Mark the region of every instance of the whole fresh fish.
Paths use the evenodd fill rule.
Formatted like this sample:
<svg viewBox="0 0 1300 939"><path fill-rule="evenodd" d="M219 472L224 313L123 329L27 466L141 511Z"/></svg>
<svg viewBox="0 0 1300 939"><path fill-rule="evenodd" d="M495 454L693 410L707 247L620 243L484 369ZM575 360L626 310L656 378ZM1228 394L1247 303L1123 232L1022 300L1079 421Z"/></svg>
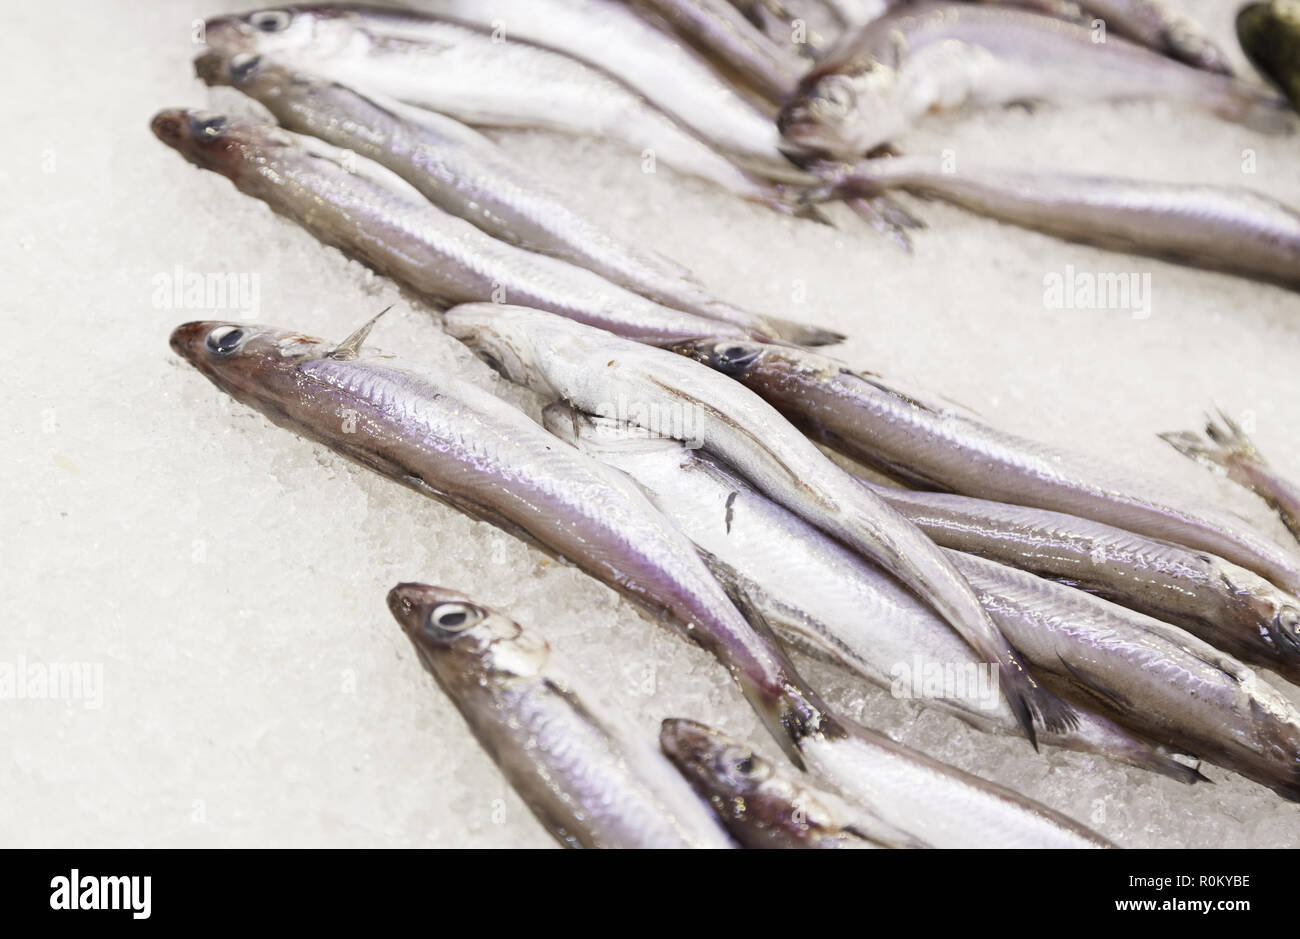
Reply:
<svg viewBox="0 0 1300 939"><path fill-rule="evenodd" d="M269 54L287 66L309 70L365 92L374 92L442 113L475 126L542 129L618 142L640 154L643 167L654 167L660 160L682 172L710 180L734 194L784 210L786 205L771 187L755 179L616 80L583 63L556 52L401 11L372 8L318 6L268 10L207 20L205 34L209 48L231 55L242 52Z"/></svg>
<svg viewBox="0 0 1300 939"><path fill-rule="evenodd" d="M1229 60L1195 21L1170 5L1173 0L1078 0L1087 12L1103 20L1107 29L1197 68L1228 75L1233 74Z"/></svg>
<svg viewBox="0 0 1300 939"><path fill-rule="evenodd" d="M675 350L741 382L832 447L895 478L921 488L945 490L979 498L1058 511L1209 552L1255 572L1291 593L1300 592L1300 566L1295 553L1264 537L1237 517L1203 504L1198 498L1124 468L997 430L964 411L921 396L874 374L856 371L831 358L791 348L766 347L754 342L695 340L678 345Z"/></svg>
<svg viewBox="0 0 1300 939"><path fill-rule="evenodd" d="M1207 415L1204 439L1193 432L1168 433L1159 435L1181 453L1213 471L1225 474L1228 478L1260 495L1279 515L1291 533L1300 541L1300 488L1273 469L1241 427L1221 410L1218 421Z"/></svg>
<svg viewBox="0 0 1300 939"><path fill-rule="evenodd" d="M477 0L415 0L422 12L481 30L549 48L585 62L617 78L718 149L745 160L747 165L779 172L791 166L780 150L780 137L770 115L742 97L730 83L688 46L654 25L619 0L494 0L490 5Z"/></svg>
<svg viewBox="0 0 1300 939"><path fill-rule="evenodd" d="M578 693L544 639L505 616L451 590L415 583L402 583L388 594L388 606L415 648L420 659L464 717L471 730L536 817L563 846L590 848L725 848L733 846L724 831L667 760L607 712L601 712L592 696Z"/></svg>
<svg viewBox="0 0 1300 939"><path fill-rule="evenodd" d="M651 437L634 425L578 413L558 402L543 410L545 426L553 433L632 477L654 502L701 550L717 574L789 643L882 688L947 712L988 734L1019 735L1018 720L996 689L996 680L959 636L939 617L891 577L789 511L753 490L747 483L699 451L667 438ZM1196 771L1102 717L1077 709L1074 726L1055 732L1039 729L1039 739L1054 746L1094 753L1191 783L1198 778ZM930 681L937 682L938 694L925 693Z"/></svg>
<svg viewBox="0 0 1300 939"><path fill-rule="evenodd" d="M1293 681L1300 681L1300 600L1252 572L1216 556L1079 517L1046 510L955 495L872 486L879 495L942 547L963 551L1077 587L1134 610L1181 627L1244 662L1269 668Z"/></svg>
<svg viewBox="0 0 1300 939"><path fill-rule="evenodd" d="M1273 199L1244 188L1157 182L968 165L947 172L937 158L907 156L863 161L848 171L843 186L870 192L900 188L936 197L989 217L1066 239L1300 288L1300 213Z"/></svg>
<svg viewBox="0 0 1300 939"><path fill-rule="evenodd" d="M1293 0L1272 0L1268 2L1248 3L1239 10L1236 20L1236 30L1242 49L1257 69L1274 82L1285 92L1295 109L1300 112L1300 4Z"/></svg>
<svg viewBox="0 0 1300 939"><path fill-rule="evenodd" d="M981 5L925 2L901 8L860 30L804 78L796 95L783 109L778 122L788 143L798 149L847 157L863 154L903 134L929 111L956 111L1028 101L1071 102L1148 97L1172 99L1265 132L1282 133L1292 126L1280 98L1263 87L1185 65L1117 37L1098 43L1089 27L1029 11Z"/></svg>
<svg viewBox="0 0 1300 939"><path fill-rule="evenodd" d="M1244 775L1292 801L1300 801L1300 711L1248 667L1179 628L1074 589L971 555L949 552L955 564L971 582L1003 630L1030 663L1062 695L1099 710L1142 735Z"/></svg>
<svg viewBox="0 0 1300 939"><path fill-rule="evenodd" d="M689 542L627 477L556 439L521 411L482 389L444 373L420 375L394 367L390 359L365 354L362 345L373 321L337 346L292 331L228 323L196 322L179 326L170 336L173 350L224 391L280 425L432 497L535 542L626 595L704 647L724 665L780 745L841 788L857 792L888 824L937 846L1081 846L1103 843L1099 837L1052 810L837 719L795 672L776 644L745 621Z"/></svg>
<svg viewBox="0 0 1300 939"><path fill-rule="evenodd" d="M882 847L870 837L879 827L878 820L833 793L821 790L763 758L743 742L694 721L673 717L662 722L660 744L665 755L715 812L732 835L743 847L753 849L841 849ZM921 846L904 842L900 847Z"/></svg>
<svg viewBox="0 0 1300 939"><path fill-rule="evenodd" d="M209 53L199 58L195 68L209 84L231 84L264 104L287 130L311 135L375 161L400 176L441 209L471 222L495 238L584 267L623 287L671 307L736 325L756 333L807 345L840 340L840 334L739 309L709 294L689 272L662 258L631 245L575 211L490 140L454 119L391 101L377 101L329 80L286 68L251 54Z"/></svg>
<svg viewBox="0 0 1300 939"><path fill-rule="evenodd" d="M158 113L151 124L157 137L197 165L225 175L240 189L301 225L320 240L358 258L434 304L442 305L471 299L510 298L603 325L651 343L718 330L750 335L739 327L666 307L618 286L580 267L499 241L468 222L444 212L396 177L377 181L353 154L358 172L349 172L347 155L327 152L313 142L265 122L233 122L223 117L180 109Z"/></svg>
<svg viewBox="0 0 1300 939"><path fill-rule="evenodd" d="M724 67L737 75L750 86L771 100L781 102L792 92L807 67L807 60L797 54L788 43L783 46L774 43L728 0L631 0L630 5L653 17L661 17L674 28L678 35L694 44Z"/></svg>
<svg viewBox="0 0 1300 939"><path fill-rule="evenodd" d="M997 666L1002 691L1032 741L1034 716L1053 731L1069 721L1056 710L1059 702L1045 696L937 547L827 456L756 395L686 358L623 340L604 330L587 328L540 310L467 303L444 314L444 329L490 361L505 377L586 412L613 416L614 411L629 410L628 421L694 443L731 464L764 493L876 561L934 607L986 661Z"/></svg>

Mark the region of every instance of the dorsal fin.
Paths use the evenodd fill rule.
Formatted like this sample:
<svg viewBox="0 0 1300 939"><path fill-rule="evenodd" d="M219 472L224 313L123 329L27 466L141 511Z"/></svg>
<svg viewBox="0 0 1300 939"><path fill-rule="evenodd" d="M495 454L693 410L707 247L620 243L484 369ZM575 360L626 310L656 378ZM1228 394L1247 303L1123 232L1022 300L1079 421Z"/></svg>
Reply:
<svg viewBox="0 0 1300 939"><path fill-rule="evenodd" d="M362 346L379 318L392 309L393 305L390 304L346 338L326 354L327 358L342 360L354 359L359 353Z"/></svg>

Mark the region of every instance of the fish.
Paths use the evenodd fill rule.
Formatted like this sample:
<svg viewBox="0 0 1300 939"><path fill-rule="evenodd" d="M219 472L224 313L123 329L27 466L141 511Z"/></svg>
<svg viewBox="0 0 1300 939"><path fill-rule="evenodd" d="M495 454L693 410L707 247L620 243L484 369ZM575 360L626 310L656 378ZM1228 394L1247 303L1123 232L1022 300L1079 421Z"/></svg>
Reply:
<svg viewBox="0 0 1300 939"><path fill-rule="evenodd" d="M387 595L387 604L425 667L462 715L475 736L535 816L562 846L576 848L732 848L731 839L665 758L572 681L544 638L508 617L454 590L411 582L396 585Z"/></svg>
<svg viewBox="0 0 1300 939"><path fill-rule="evenodd" d="M892 832L868 812L850 804L836 794L817 787L763 758L745 743L699 723L683 718L668 718L661 724L660 745L665 755L701 797L710 804L726 828L745 849L872 849L884 846L923 847L909 837ZM879 844L872 835L895 843Z"/></svg>
<svg viewBox="0 0 1300 939"><path fill-rule="evenodd" d="M1204 438L1192 432L1165 433L1158 435L1182 454L1212 471L1224 474L1233 481L1259 495L1279 516L1292 535L1300 541L1300 487L1274 469L1239 424L1221 410L1217 418L1206 415Z"/></svg>
<svg viewBox="0 0 1300 939"><path fill-rule="evenodd" d="M843 24L823 0L727 0L757 29L771 41L804 60L809 65L824 57L843 33Z"/></svg>
<svg viewBox="0 0 1300 939"><path fill-rule="evenodd" d="M779 741L794 752L789 726L817 728L821 707L773 640L755 631L699 557L693 546L624 475L564 444L518 409L489 392L447 372L402 367L363 346L373 319L338 345L276 327L206 321L183 324L171 334L171 348L217 387L286 428L474 518L488 522L573 565L630 599L656 620L667 623L717 657Z"/></svg>
<svg viewBox="0 0 1300 939"><path fill-rule="evenodd" d="M521 411L487 391L443 371L414 372L365 347L373 319L338 345L282 328L200 320L176 327L169 340L173 351L224 392L282 426L414 490L515 535L590 574L712 654L725 667L770 733L797 765L811 764L834 785L855 791L889 823L937 846L1085 846L1106 844L1097 834L1047 807L903 747L878 734L838 719L799 675L765 627L747 621L688 541L630 480L554 437Z"/></svg>
<svg viewBox="0 0 1300 939"><path fill-rule="evenodd" d="M191 162L225 176L241 191L265 202L328 245L335 246L393 279L436 308L471 299L512 298L612 327L616 331L650 343L719 331L750 335L742 328L660 305L574 265L497 240L466 221L440 210L398 178L375 178L377 166L324 149L324 145L260 121L232 121L223 116L185 110L167 110L156 115L151 125L156 136Z"/></svg>
<svg viewBox="0 0 1300 939"><path fill-rule="evenodd" d="M1142 736L1233 771L1273 790L1288 801L1300 801L1300 713L1279 691L1244 664L1177 627L1075 589L981 558L950 550L950 556L990 609L996 609L999 626L1040 676L1065 698L1095 709Z"/></svg>
<svg viewBox="0 0 1300 939"><path fill-rule="evenodd" d="M1212 40L1200 25L1164 0L1078 0L1088 14L1102 19L1107 30L1161 52L1188 65L1208 71L1228 75L1233 73L1229 57Z"/></svg>
<svg viewBox="0 0 1300 939"><path fill-rule="evenodd" d="M1188 66L1123 39L1107 36L1102 43L1089 27L1029 11L994 6L925 2L898 9L862 29L804 77L796 94L784 106L777 121L790 151L852 158L901 137L924 115L934 111L959 112L1021 102L1066 103L1147 97L1175 100L1265 133L1282 134L1294 129L1283 99L1263 86Z"/></svg>
<svg viewBox="0 0 1300 939"><path fill-rule="evenodd" d="M626 289L673 308L740 326L757 334L810 345L841 341L841 334L740 309L705 290L694 275L674 263L632 245L576 211L492 141L453 118L389 101L375 100L338 83L246 53L230 56L214 51L199 57L195 70L210 84L231 84L267 107L282 127L371 159L397 174L438 207L473 224L494 238L583 267Z"/></svg>
<svg viewBox="0 0 1300 939"><path fill-rule="evenodd" d="M1300 6L1293 0L1271 0L1271 2L1255 2L1244 5L1236 15L1236 31L1241 47L1253 65L1285 93L1294 109L1300 113Z"/></svg>
<svg viewBox="0 0 1300 939"><path fill-rule="evenodd" d="M476 127L539 129L612 141L637 154L643 169L652 170L661 162L683 173L703 178L738 196L783 211L795 211L771 185L751 175L615 79L563 54L398 10L338 6L313 6L266 10L209 19L204 26L208 49L227 55L253 53L269 55L287 66L311 71L368 93L375 93L444 114ZM816 178L799 172L787 161L789 181L817 184Z"/></svg>
<svg viewBox="0 0 1300 939"><path fill-rule="evenodd" d="M993 427L965 410L872 373L855 370L832 358L809 351L754 343L696 339L671 347L673 351L707 365L745 385L815 437L836 450L907 485L1065 513L1208 552L1254 572L1292 594L1300 593L1300 562L1295 551L1282 547L1233 515L1206 504L1194 494L1101 459L1033 441Z"/></svg>
<svg viewBox="0 0 1300 939"><path fill-rule="evenodd" d="M491 33L517 39L568 55L615 77L718 150L740 160L757 172L785 174L793 168L781 150L781 140L770 113L744 97L709 63L678 39L650 23L621 0L495 0L489 5L477 0L414 0L414 5L425 14Z"/></svg>
<svg viewBox="0 0 1300 939"><path fill-rule="evenodd" d="M883 571L762 494L712 458L671 438L656 437L633 425L580 413L557 401L542 411L545 428L601 461L628 474L648 495L654 504L695 543L720 580L747 602L789 647L828 662L873 685L952 715L983 733L1019 736L1020 724L995 687L995 679L964 642L940 617ZM1055 733L1039 727L1039 741L1052 746L1096 754L1190 783L1199 778L1195 769L1090 710L1075 707L1074 726ZM916 693L934 675L943 694Z"/></svg>
<svg viewBox="0 0 1300 939"><path fill-rule="evenodd" d="M443 318L444 331L468 345L507 378L554 400L560 399L585 412L611 416L624 402L633 422L680 439L686 437L731 464L763 492L878 563L932 605L999 674L1001 689L1031 740L1035 715L1052 731L1070 721L1034 681L974 598L970 589L930 541L829 458L755 394L685 357L621 340L607 331L584 327L545 312L517 306L465 304L448 311Z"/></svg>
<svg viewBox="0 0 1300 939"><path fill-rule="evenodd" d="M652 18L661 18L681 37L693 43L706 55L771 101L781 102L792 92L808 66L807 60L795 52L791 44L778 45L759 29L729 0L633 0L632 6Z"/></svg>
<svg viewBox="0 0 1300 939"><path fill-rule="evenodd" d="M959 550L1064 583L1180 627L1247 664L1265 667L1293 682L1300 683L1300 600L1254 573L1215 555L1063 513L944 493L920 492L864 482L942 547Z"/></svg>
<svg viewBox="0 0 1300 939"><path fill-rule="evenodd" d="M844 173L841 189L860 188L865 193L902 189L942 199L978 214L1065 239L1261 280L1300 290L1300 213L1276 200L1246 188L1160 182L1069 173L1041 172L972 164L951 172L940 160L918 155L866 160Z"/></svg>

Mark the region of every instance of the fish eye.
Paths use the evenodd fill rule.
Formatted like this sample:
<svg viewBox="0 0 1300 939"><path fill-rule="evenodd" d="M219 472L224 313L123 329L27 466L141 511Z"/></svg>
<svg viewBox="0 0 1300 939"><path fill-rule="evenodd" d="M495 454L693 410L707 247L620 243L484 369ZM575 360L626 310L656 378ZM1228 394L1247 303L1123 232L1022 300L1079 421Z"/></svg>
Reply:
<svg viewBox="0 0 1300 939"><path fill-rule="evenodd" d="M239 53L231 58L229 68L231 80L236 83L245 81L257 72L261 63L260 55L253 53Z"/></svg>
<svg viewBox="0 0 1300 939"><path fill-rule="evenodd" d="M250 25L261 31L269 33L279 32L287 29L292 20L292 13L286 10L267 10L252 14L249 18Z"/></svg>
<svg viewBox="0 0 1300 939"><path fill-rule="evenodd" d="M1300 653L1300 611L1291 606L1285 606L1278 611L1274 618L1274 625L1275 631L1283 644L1293 653Z"/></svg>
<svg viewBox="0 0 1300 939"><path fill-rule="evenodd" d="M840 76L834 76L821 83L812 102L814 108L820 115L833 117L846 115L853 109L856 99L855 90Z"/></svg>
<svg viewBox="0 0 1300 939"><path fill-rule="evenodd" d="M221 115L206 117L195 117L192 129L195 137L199 139L211 140L220 136L228 127L228 119Z"/></svg>
<svg viewBox="0 0 1300 939"><path fill-rule="evenodd" d="M751 783L760 782L770 776L770 767L746 747L729 747L723 752L720 762L723 774L734 782L743 783Z"/></svg>
<svg viewBox="0 0 1300 939"><path fill-rule="evenodd" d="M215 328L207 335L206 344L209 351L217 355L228 355L234 352L243 341L245 334L241 328L234 326L224 325Z"/></svg>
<svg viewBox="0 0 1300 939"><path fill-rule="evenodd" d="M428 617L429 628L446 632L461 632L472 627L482 620L484 614L478 609L468 604L457 602L451 602L438 605L431 610Z"/></svg>
<svg viewBox="0 0 1300 939"><path fill-rule="evenodd" d="M742 373L754 363L762 352L756 344L748 344L732 342L727 342L715 346L711 358L711 364L716 370L729 375L737 375Z"/></svg>

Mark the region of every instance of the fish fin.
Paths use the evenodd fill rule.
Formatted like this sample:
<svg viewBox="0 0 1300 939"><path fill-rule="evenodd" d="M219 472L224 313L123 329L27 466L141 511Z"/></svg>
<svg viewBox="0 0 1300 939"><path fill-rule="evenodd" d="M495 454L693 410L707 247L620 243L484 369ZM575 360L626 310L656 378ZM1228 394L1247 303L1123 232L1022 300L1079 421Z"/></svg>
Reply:
<svg viewBox="0 0 1300 939"><path fill-rule="evenodd" d="M1081 667L1073 664L1058 656L1058 660L1067 673L1085 690L1102 700L1107 705L1120 711L1124 711L1132 708L1132 703L1124 696L1107 687L1094 676L1090 675Z"/></svg>
<svg viewBox="0 0 1300 939"><path fill-rule="evenodd" d="M777 317L764 316L763 320L768 325L780 340L802 346L813 347L837 344L848 338L845 334L825 328Z"/></svg>
<svg viewBox="0 0 1300 939"><path fill-rule="evenodd" d="M1229 93L1223 103L1213 109L1215 113L1227 120L1243 125L1264 134L1278 136L1292 134L1295 129L1294 115L1287 100L1280 95L1242 81L1231 83Z"/></svg>
<svg viewBox="0 0 1300 939"><path fill-rule="evenodd" d="M903 208L895 201L882 194L866 197L854 197L846 200L846 204L876 231L887 237L907 253L912 254L913 248L909 231L925 227L925 223Z"/></svg>
<svg viewBox="0 0 1300 939"><path fill-rule="evenodd" d="M1204 437L1189 431L1161 433L1159 437L1185 456L1197 463L1216 472L1231 471L1234 463L1247 463L1264 464L1265 460L1239 425L1220 409L1216 409L1218 413L1218 422L1213 415L1206 415Z"/></svg>
<svg viewBox="0 0 1300 939"><path fill-rule="evenodd" d="M1051 733L1063 734L1079 727L1079 716L1074 707L1062 699L1031 675L1017 656L1013 654L1008 662L999 660L998 666L1003 695L1034 749L1039 749L1035 721Z"/></svg>
<svg viewBox="0 0 1300 939"><path fill-rule="evenodd" d="M698 548L700 556L713 573L738 610L759 635L771 643L783 660L782 665L788 680L780 689L756 688L750 697L758 714L792 763L802 770L807 768L798 747L800 740L815 735L831 739L847 736L848 732L829 711L817 695L798 674L782 651L773 626L749 593L758 588L706 549Z"/></svg>
<svg viewBox="0 0 1300 939"><path fill-rule="evenodd" d="M394 305L390 304L356 330L345 339L324 355L325 357L338 360L348 360L356 358L374 326L381 317L392 309Z"/></svg>

